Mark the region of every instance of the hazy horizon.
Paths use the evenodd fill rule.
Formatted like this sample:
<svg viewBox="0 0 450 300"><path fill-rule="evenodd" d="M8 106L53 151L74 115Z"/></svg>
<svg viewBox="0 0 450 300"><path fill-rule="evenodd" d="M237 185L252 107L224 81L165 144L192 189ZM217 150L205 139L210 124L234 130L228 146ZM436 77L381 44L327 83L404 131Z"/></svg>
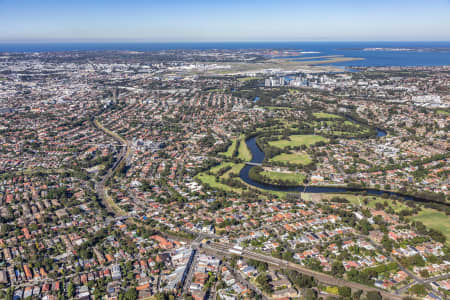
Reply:
<svg viewBox="0 0 450 300"><path fill-rule="evenodd" d="M0 40L0 44L74 44L72 43L81 44L207 44L222 43L220 44L246 43L250 44L255 43L271 43L275 44L280 43L450 43L450 40L296 40L298 41L290 40L281 41L265 40L246 40L238 41L234 40L224 41L199 41L195 40L191 41L175 41L177 40L169 41L133 40L102 40L96 39L94 40L15 40Z"/></svg>
<svg viewBox="0 0 450 300"><path fill-rule="evenodd" d="M315 42L350 41L354 42L377 41L450 41L450 4L449 0L413 1L400 0L395 2L385 0L373 2L349 0L338 1L324 0L317 2L288 0L281 3L266 0L258 1L251 0L219 2L202 0L184 1L180 0L156 1L130 0L126 2L117 0L75 1L0 0L0 25L7 30L0 31L0 43L34 42L141 42L151 43L214 42Z"/></svg>

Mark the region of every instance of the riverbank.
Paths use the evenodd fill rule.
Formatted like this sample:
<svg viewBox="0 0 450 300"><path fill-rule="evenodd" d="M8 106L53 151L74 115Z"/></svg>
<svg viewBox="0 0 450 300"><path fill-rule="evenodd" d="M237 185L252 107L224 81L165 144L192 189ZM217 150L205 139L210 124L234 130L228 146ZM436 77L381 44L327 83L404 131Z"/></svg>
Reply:
<svg viewBox="0 0 450 300"><path fill-rule="evenodd" d="M380 196L397 197L406 200L412 200L417 202L426 203L430 202L447 206L450 206L450 204L441 202L435 200L417 197L412 195L408 195L397 192L376 189L366 188L339 187L325 186L300 185L296 186L281 186L265 183L261 183L254 180L249 176L251 169L255 166L247 165L241 170L239 176L244 182L252 186L265 190L284 192L322 193L364 193L368 195ZM254 136L246 140L247 147L252 154L252 163L262 163L264 160L265 154L259 147L256 142L256 137Z"/></svg>

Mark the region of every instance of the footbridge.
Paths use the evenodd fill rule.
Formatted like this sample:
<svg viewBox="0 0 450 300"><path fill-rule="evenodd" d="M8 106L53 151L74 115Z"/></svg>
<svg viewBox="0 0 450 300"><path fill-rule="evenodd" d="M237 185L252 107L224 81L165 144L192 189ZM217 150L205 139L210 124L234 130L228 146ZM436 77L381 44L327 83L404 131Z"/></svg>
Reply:
<svg viewBox="0 0 450 300"><path fill-rule="evenodd" d="M253 166L262 166L262 163L247 162L244 164L248 165Z"/></svg>

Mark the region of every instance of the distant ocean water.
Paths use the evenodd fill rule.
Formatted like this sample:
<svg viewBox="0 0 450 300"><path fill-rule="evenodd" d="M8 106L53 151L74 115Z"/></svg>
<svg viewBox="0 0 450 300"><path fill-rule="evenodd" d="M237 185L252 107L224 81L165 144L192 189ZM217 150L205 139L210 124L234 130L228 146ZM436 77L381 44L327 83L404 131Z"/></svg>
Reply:
<svg viewBox="0 0 450 300"><path fill-rule="evenodd" d="M450 65L450 42L226 42L218 42L214 43L36 43L32 44L22 43L0 43L0 52L54 52L77 51L94 51L117 50L140 51L153 51L183 49L197 49L201 50L214 49L281 49L300 50L306 52L321 52L319 53L304 53L302 57L326 55L342 55L348 57L356 57L366 59L361 61L342 62L332 64L338 66L435 66ZM427 49L446 48L446 51L368 51L361 50L367 48L391 48L414 49Z"/></svg>

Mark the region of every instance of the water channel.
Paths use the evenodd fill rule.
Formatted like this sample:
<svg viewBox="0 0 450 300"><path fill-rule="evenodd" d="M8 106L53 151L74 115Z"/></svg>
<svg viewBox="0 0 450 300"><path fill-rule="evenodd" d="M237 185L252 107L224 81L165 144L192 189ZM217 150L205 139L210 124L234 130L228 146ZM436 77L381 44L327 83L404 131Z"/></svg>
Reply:
<svg viewBox="0 0 450 300"><path fill-rule="evenodd" d="M307 185L291 186L281 186L262 183L252 180L249 176L250 169L255 166L247 165L241 170L239 176L244 182L250 185L261 189L274 191L293 192L320 193L340 193L355 192L364 193L368 195L380 196L383 195L396 196L408 200L412 200L420 202L435 202L426 199L405 195L399 193L388 191L366 188L357 189L359 188L338 187L328 186L311 186ZM265 154L258 146L256 142L256 137L252 137L246 140L246 144L252 155L251 163L262 163L264 160ZM384 130L377 128L377 137L382 137L388 135Z"/></svg>

